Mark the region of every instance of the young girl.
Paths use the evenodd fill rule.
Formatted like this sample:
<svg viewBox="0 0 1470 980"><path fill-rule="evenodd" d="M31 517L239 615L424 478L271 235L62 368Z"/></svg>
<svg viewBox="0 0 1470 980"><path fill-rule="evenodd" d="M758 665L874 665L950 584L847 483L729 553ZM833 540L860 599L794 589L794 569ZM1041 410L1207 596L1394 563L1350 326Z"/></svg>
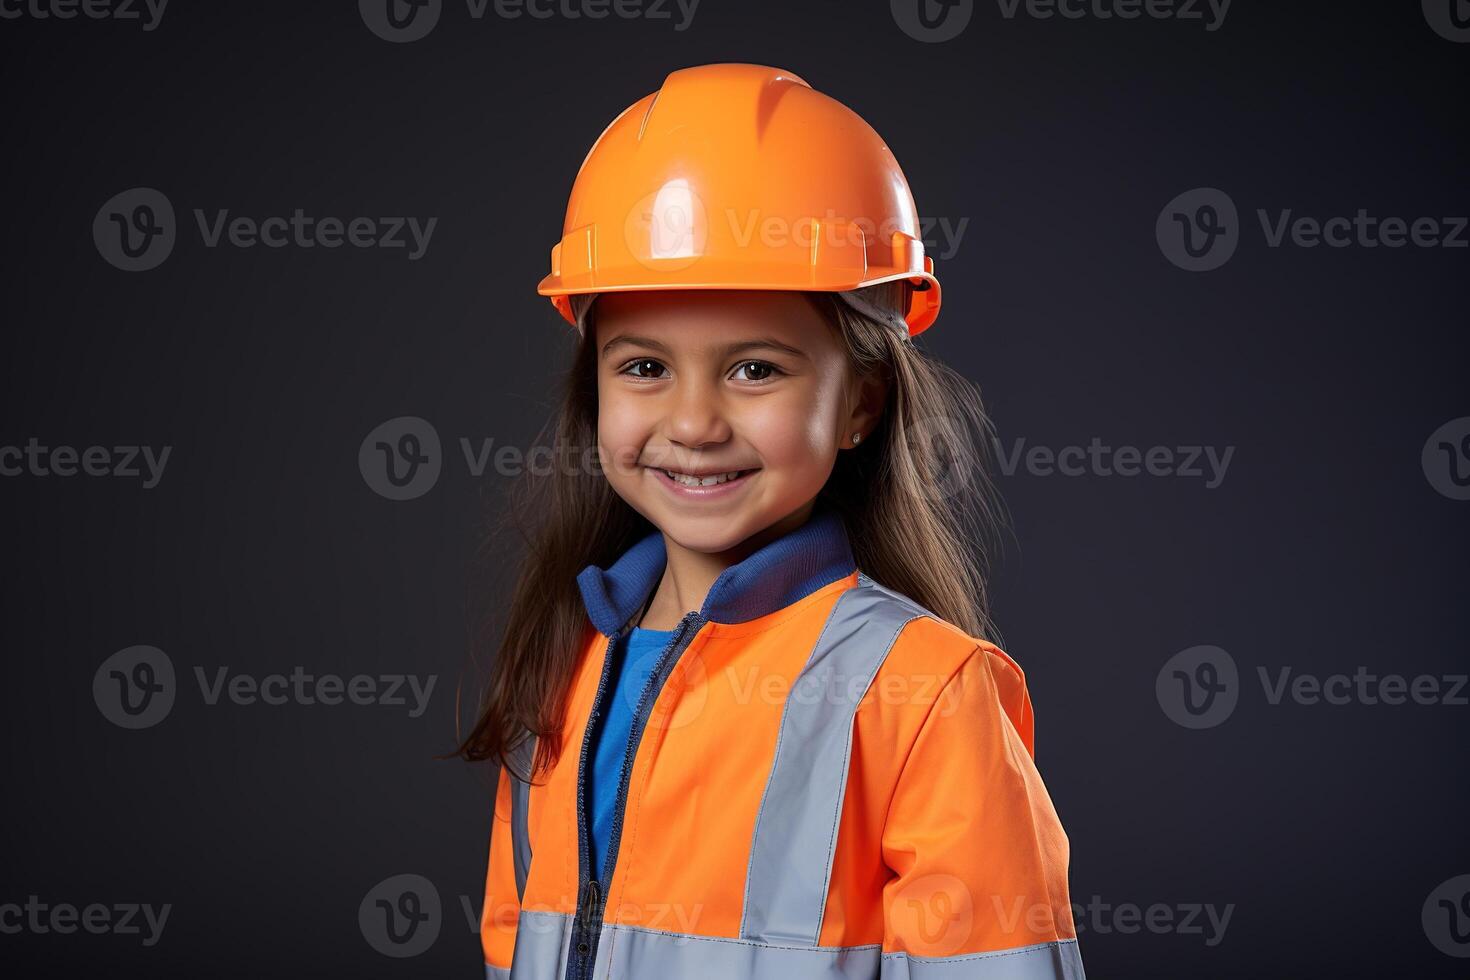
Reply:
<svg viewBox="0 0 1470 980"><path fill-rule="evenodd" d="M579 344L553 437L559 461L535 486L538 510L478 721L459 752L500 764L481 932L487 977L520 980L878 978L1017 980L1084 977L1067 892L1068 841L1033 761L1033 712L1021 668L990 640L983 574L968 542L992 525L986 484L973 478L973 434L986 426L976 393L962 378L924 356L912 339L936 319L941 297L906 180L882 139L856 114L789 72L752 64L715 64L677 71L605 129L579 170L550 273L538 287L578 331Z"/></svg>

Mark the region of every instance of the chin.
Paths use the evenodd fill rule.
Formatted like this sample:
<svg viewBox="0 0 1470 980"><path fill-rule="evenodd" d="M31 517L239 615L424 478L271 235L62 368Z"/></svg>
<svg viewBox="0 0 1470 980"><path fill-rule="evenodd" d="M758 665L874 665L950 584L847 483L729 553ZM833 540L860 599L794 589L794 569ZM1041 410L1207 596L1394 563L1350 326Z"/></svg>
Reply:
<svg viewBox="0 0 1470 980"><path fill-rule="evenodd" d="M758 529L737 513L712 513L705 515L676 514L665 512L651 519L662 532L680 546L688 550L708 554L717 554L731 549L738 545Z"/></svg>

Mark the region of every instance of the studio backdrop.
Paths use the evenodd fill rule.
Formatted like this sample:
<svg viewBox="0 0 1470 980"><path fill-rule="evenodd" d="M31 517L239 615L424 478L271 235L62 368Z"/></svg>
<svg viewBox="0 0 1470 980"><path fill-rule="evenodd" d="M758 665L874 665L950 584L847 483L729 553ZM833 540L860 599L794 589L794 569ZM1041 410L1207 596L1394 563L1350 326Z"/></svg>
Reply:
<svg viewBox="0 0 1470 980"><path fill-rule="evenodd" d="M853 107L883 136L912 185L945 308L918 343L980 387L995 430L987 448L1009 523L990 581L999 641L1024 669L1036 712L1036 760L1071 841L1070 898L1090 978L1463 977L1470 968L1470 686L1470 415L1466 331L1470 5L1463 0L1348 4L1326 0L657 0L0 0L4 229L0 237L0 642L6 844L0 848L0 972L13 977L476 977L494 769L441 759L473 713L484 668L469 655L479 607L508 599L516 554L477 551L535 453L576 336L536 285L547 273L576 169L606 122L683 67L727 60L779 67Z"/></svg>

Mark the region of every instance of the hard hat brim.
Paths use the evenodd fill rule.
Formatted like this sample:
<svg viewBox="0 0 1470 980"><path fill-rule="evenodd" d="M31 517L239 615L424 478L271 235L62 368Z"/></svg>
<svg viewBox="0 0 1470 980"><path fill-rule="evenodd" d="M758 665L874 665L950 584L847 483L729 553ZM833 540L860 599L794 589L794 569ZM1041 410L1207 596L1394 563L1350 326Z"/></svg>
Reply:
<svg viewBox="0 0 1470 980"><path fill-rule="evenodd" d="M904 318L911 338L928 328L936 319L941 301L941 286L930 269L917 273L912 270L883 271L873 270L847 278L815 281L809 276L799 278L788 269L753 266L732 269L725 262L723 269L705 269L708 274L690 275L690 268L661 270L640 267L636 270L606 270L593 281L590 276L566 277L548 275L538 284L537 292L550 299L566 321L574 326L577 322L565 297L578 294L639 291L698 290L772 290L826 292L844 292L907 278L914 286L910 308ZM926 267L933 261L926 258Z"/></svg>

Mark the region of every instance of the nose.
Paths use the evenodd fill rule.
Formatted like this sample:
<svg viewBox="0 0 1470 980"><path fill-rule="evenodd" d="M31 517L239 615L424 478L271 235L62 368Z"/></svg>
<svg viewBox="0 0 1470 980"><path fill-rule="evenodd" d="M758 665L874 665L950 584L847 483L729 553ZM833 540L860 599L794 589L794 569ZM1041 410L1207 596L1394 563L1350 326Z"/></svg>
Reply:
<svg viewBox="0 0 1470 980"><path fill-rule="evenodd" d="M676 385L671 393L665 422L667 439L689 449L722 443L731 437L731 428L725 417L722 405L714 386L698 382L688 382Z"/></svg>

